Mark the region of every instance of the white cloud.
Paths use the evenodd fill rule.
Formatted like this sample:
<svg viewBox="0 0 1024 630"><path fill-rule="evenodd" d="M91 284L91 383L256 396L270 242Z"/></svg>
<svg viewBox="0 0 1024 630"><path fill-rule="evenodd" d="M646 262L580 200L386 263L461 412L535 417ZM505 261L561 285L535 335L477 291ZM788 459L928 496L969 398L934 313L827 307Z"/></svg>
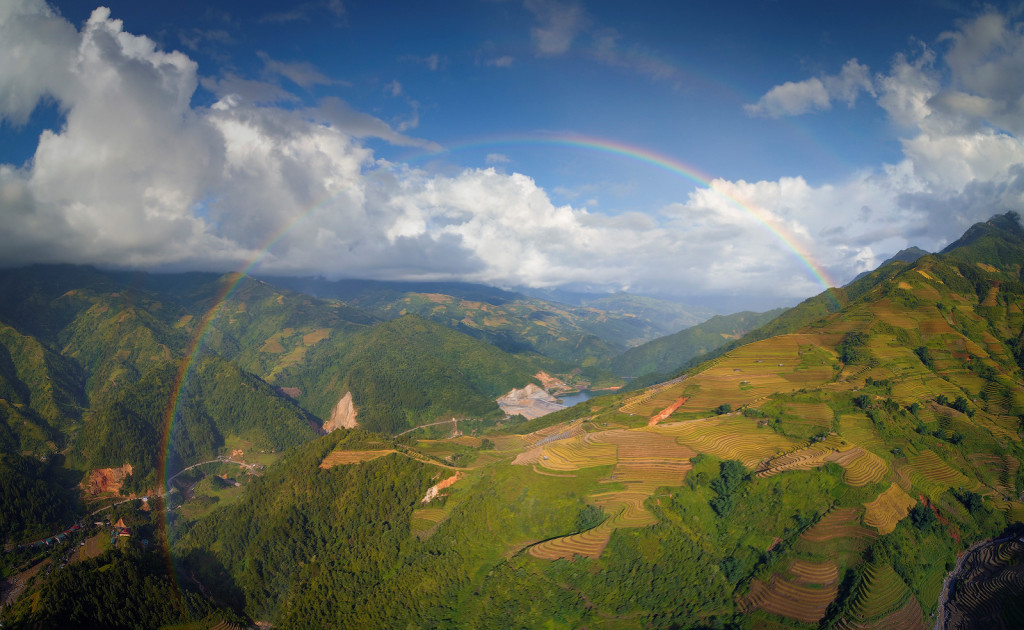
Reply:
<svg viewBox="0 0 1024 630"><path fill-rule="evenodd" d="M399 58L400 61L407 61L424 65L431 71L436 71L443 66L446 60L437 53L432 54L424 57L422 57L411 55L407 55Z"/></svg>
<svg viewBox="0 0 1024 630"><path fill-rule="evenodd" d="M557 0L525 0L524 7L535 15L536 24L531 30L531 36L537 56L551 56L564 54L570 47L573 41L589 22L589 18L580 4L576 2L561 2Z"/></svg>
<svg viewBox="0 0 1024 630"><path fill-rule="evenodd" d="M331 79L319 71L310 62L283 62L272 59L266 52L260 51L256 54L264 63L265 74L281 76L304 88L309 88L315 85L330 85L338 82Z"/></svg>
<svg viewBox="0 0 1024 630"><path fill-rule="evenodd" d="M73 53L76 46L76 33L74 27L60 18L42 1L24 0L0 4L0 48L4 52L0 66L0 116L13 124L24 124L42 97L60 98L65 96L71 78L64 62Z"/></svg>
<svg viewBox="0 0 1024 630"><path fill-rule="evenodd" d="M485 158L485 163L489 165L502 164L508 163L511 161L508 156L500 153L488 153Z"/></svg>
<svg viewBox="0 0 1024 630"><path fill-rule="evenodd" d="M954 78L973 71L1012 74L1021 29L1004 21L997 37L976 35L971 22L947 38L955 72L926 47L911 57L897 56L888 72L872 79L878 102L907 131L901 160L833 182L813 184L798 176L758 182L718 180L657 212L591 213L593 191L552 190L560 205L528 175L485 168L437 174L376 159L363 140L373 137L395 145L437 149L435 144L403 134L412 122L389 124L334 97L311 107L273 105L291 97L277 86L230 75L202 81L220 99L211 107L192 107L198 68L184 53L160 51L150 39L129 34L104 10L97 10L80 32L38 1L0 7L0 58L18 61L0 66L0 114L5 122L25 121L41 98L52 98L66 114L66 126L41 135L33 160L23 165L0 165L0 263L61 261L162 268L239 268L249 263L279 234L262 265L263 270L387 278L458 279L514 285L550 286L574 282L698 294L739 294L796 300L820 289L802 256L841 282L909 244L937 250L970 223L1009 209L1024 210L1024 150L1019 139L992 121L1007 112L1015 95L996 79L974 82ZM835 76L816 79L828 102L850 102L867 89L865 67L851 61ZM986 54L970 56L957 47L977 40ZM777 105L792 110L802 102L798 95ZM507 155L490 154L487 164L507 164Z"/></svg>
<svg viewBox="0 0 1024 630"><path fill-rule="evenodd" d="M200 83L203 88L211 92L220 100L230 96L254 103L294 102L299 100L297 96L290 93L274 83L246 79L229 72L220 78L212 77L200 77Z"/></svg>
<svg viewBox="0 0 1024 630"><path fill-rule="evenodd" d="M798 115L814 111L830 110L833 101L841 101L852 107L861 91L875 95L875 91L870 75L868 67L859 63L856 59L849 59L837 75L827 75L821 78L814 77L798 82L787 82L772 88L754 104L749 104L744 107L749 114L776 118L789 115Z"/></svg>
<svg viewBox="0 0 1024 630"><path fill-rule="evenodd" d="M749 114L769 116L777 118L786 115L797 115L816 110L828 110L831 105L831 99L823 82L816 77L798 82L788 82L774 87L755 104L744 106Z"/></svg>
<svg viewBox="0 0 1024 630"><path fill-rule="evenodd" d="M515 62L515 57L508 55L503 55L497 58L487 59L484 63L485 65L493 67L506 68L511 67Z"/></svg>

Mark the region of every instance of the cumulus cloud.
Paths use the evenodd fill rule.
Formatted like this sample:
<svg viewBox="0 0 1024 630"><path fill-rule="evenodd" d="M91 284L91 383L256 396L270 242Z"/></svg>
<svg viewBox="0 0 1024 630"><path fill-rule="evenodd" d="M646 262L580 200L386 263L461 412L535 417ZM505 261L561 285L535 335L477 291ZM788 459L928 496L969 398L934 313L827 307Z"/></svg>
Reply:
<svg viewBox="0 0 1024 630"><path fill-rule="evenodd" d="M834 101L844 102L852 107L861 91L875 95L875 90L868 67L860 63L855 59L849 59L838 74L812 78L797 82L786 82L771 89L755 103L746 105L745 109L749 114L777 118L789 115L798 115L814 111L829 110Z"/></svg>
<svg viewBox="0 0 1024 630"><path fill-rule="evenodd" d="M105 8L96 10L79 32L39 0L0 5L0 58L16 60L0 66L0 117L6 123L24 122L42 99L53 99L67 117L62 129L42 133L33 159L23 165L0 165L0 263L60 261L155 268L239 268L258 258L273 241L260 264L265 271L382 278L459 279L508 285L556 286L571 283L695 294L732 293L795 300L821 289L805 261L840 283L911 243L935 251L970 223L1010 209L1024 210L1024 150L1019 139L998 123L1017 95L999 80L959 79L974 72L1002 74L1012 83L1022 36L1019 27L1004 20L982 29L973 21L943 39L944 57L927 48L895 58L888 71L871 78L877 102L904 128L903 159L832 182L813 184L798 176L758 182L717 180L656 212L596 213L556 187L554 194L571 202L558 204L529 175L488 168L436 173L378 159L365 142L370 138L400 146L439 149L433 143L403 134L410 125L390 124L333 97L301 106L276 85L227 74L201 81L219 99L207 108L191 104L200 80L196 63L183 53L162 51L148 38L127 33ZM870 89L863 81L865 69L854 61L834 76L816 78L828 102L851 102ZM487 164L507 164L507 156L491 154ZM972 57L960 46L987 51Z"/></svg>

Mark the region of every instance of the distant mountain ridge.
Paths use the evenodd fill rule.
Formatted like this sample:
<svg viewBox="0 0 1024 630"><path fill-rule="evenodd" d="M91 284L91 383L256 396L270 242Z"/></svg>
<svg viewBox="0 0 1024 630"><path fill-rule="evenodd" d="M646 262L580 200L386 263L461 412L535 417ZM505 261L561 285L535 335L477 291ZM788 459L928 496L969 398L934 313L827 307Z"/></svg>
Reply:
<svg viewBox="0 0 1024 630"><path fill-rule="evenodd" d="M882 262L876 269L884 267L890 263L898 261L902 262L911 263L915 262L921 257L930 253L916 246L912 246L898 252L891 257ZM875 270L870 270L859 273L851 282L858 280Z"/></svg>

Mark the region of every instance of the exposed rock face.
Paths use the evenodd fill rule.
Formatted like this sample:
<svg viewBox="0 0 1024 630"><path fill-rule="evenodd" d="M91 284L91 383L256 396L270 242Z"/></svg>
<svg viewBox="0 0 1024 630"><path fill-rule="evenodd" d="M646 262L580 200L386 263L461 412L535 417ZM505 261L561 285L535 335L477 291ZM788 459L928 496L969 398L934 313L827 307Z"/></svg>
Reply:
<svg viewBox="0 0 1024 630"><path fill-rule="evenodd" d="M346 392L344 396L340 399L332 411L330 419L323 426L323 430L328 433L337 429L342 428L350 429L357 427L357 412L354 406L353 400L351 392Z"/></svg>
<svg viewBox="0 0 1024 630"><path fill-rule="evenodd" d="M86 480L81 484L86 493L90 495L96 495L107 492L117 492L121 489L125 477L133 472L132 466L127 463L122 466L117 468L104 468L92 470Z"/></svg>
<svg viewBox="0 0 1024 630"><path fill-rule="evenodd" d="M521 415L529 419L533 419L566 408L556 398L538 386L532 383L521 389L514 389L496 400L499 406L507 415Z"/></svg>
<svg viewBox="0 0 1024 630"><path fill-rule="evenodd" d="M449 487L458 481L462 477L461 472L457 472L456 474L440 482L429 488L425 496L421 501L421 503L428 503L440 496L440 491Z"/></svg>

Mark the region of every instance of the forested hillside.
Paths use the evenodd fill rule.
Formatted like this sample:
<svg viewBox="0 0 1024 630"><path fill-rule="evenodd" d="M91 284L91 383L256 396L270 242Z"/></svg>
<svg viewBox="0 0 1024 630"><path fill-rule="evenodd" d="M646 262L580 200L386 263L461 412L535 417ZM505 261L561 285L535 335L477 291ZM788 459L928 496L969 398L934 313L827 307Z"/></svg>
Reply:
<svg viewBox="0 0 1024 630"><path fill-rule="evenodd" d="M678 371L681 367L692 359L701 357L714 350L769 322L788 309L777 309L763 313L745 312L722 316L715 316L705 322L630 349L609 361L610 370L616 375L626 377L637 377L652 373L668 375Z"/></svg>
<svg viewBox="0 0 1024 630"><path fill-rule="evenodd" d="M228 443L243 442L253 449L276 452L314 439L346 393L352 401L355 422L378 431L395 432L453 417L492 422L503 416L494 400L513 388L526 386L540 369L578 379L569 372L581 366L527 351L514 356L481 340L411 315L388 319L336 300L321 299L237 274L154 274L102 270L68 265L43 265L0 271L0 452L7 454L11 488L33 488L27 504L52 507L24 509L4 529L16 541L66 521L80 481L84 489L96 470L117 479L111 489L126 493L159 493L163 464L169 472L225 453ZM521 296L479 286L464 295L497 301ZM358 298L378 305L391 302L391 292L375 296L364 288ZM37 467L23 457L46 460L46 466ZM615 342L595 338L595 343L611 349ZM575 315L566 311L568 325L577 326ZM601 316L591 308L584 319Z"/></svg>
<svg viewBox="0 0 1024 630"><path fill-rule="evenodd" d="M493 398L562 362L535 354L515 355L413 314L383 321L349 306L286 291L242 277L180 279L155 292L152 279L112 292L93 276L82 290L40 282L26 306L7 306L0 361L3 496L18 512L0 522L8 540L26 540L81 512L69 474L130 463L121 492L158 488L166 418L173 417L167 452L169 471L221 456L172 483L165 530L148 530L178 563L173 583L146 558L115 552L38 583L33 596L49 602L70 574L85 588L108 589L107 574L122 576L144 602L181 587L187 607L155 607L154 624L232 617L281 627L522 626L617 627L927 627L937 613L944 579L970 544L1024 527L1024 281L1024 232L1013 214L974 226L952 249L911 262L895 261L847 286L813 297L722 349L676 378L642 390L607 395L532 421L502 418ZM360 427L317 436L319 426L346 393ZM452 415L464 419L436 440L393 434ZM51 617L21 600L3 620L32 627ZM978 600L1016 620L1003 592L979 585ZM1007 557L972 556L971 567L1000 572L1016 547L996 545ZM708 326L651 346L670 349L680 340L740 332ZM13 323L29 311L40 316L31 332ZM70 614L115 615L101 607L79 606ZM184 343L205 329L199 353ZM958 597L958 614L970 616L970 600ZM754 317L741 313L730 325L752 325ZM46 318L46 299L60 311ZM169 285L187 295L173 300ZM32 558L20 548L11 558Z"/></svg>
<svg viewBox="0 0 1024 630"><path fill-rule="evenodd" d="M1020 276L1024 263L1024 237L1000 216L955 252L887 266L839 294L842 301L805 325L794 323L836 296L822 295L791 314L788 332L740 345L677 379L643 391L604 397L521 426L532 432L395 443L358 432L321 438L251 488L245 499L181 537L176 547L215 588L236 593L236 602L251 617L287 627L346 625L545 625L613 627L925 627L935 612L943 579L962 549L1024 520L1021 422L1024 410L1024 381L1018 360L1024 317ZM367 543L346 528L357 522L386 536ZM427 485L444 480L447 487L428 503ZM278 553L266 542L285 530L287 543ZM387 491L374 490L382 476L397 480ZM389 606L397 597L409 606Z"/></svg>

